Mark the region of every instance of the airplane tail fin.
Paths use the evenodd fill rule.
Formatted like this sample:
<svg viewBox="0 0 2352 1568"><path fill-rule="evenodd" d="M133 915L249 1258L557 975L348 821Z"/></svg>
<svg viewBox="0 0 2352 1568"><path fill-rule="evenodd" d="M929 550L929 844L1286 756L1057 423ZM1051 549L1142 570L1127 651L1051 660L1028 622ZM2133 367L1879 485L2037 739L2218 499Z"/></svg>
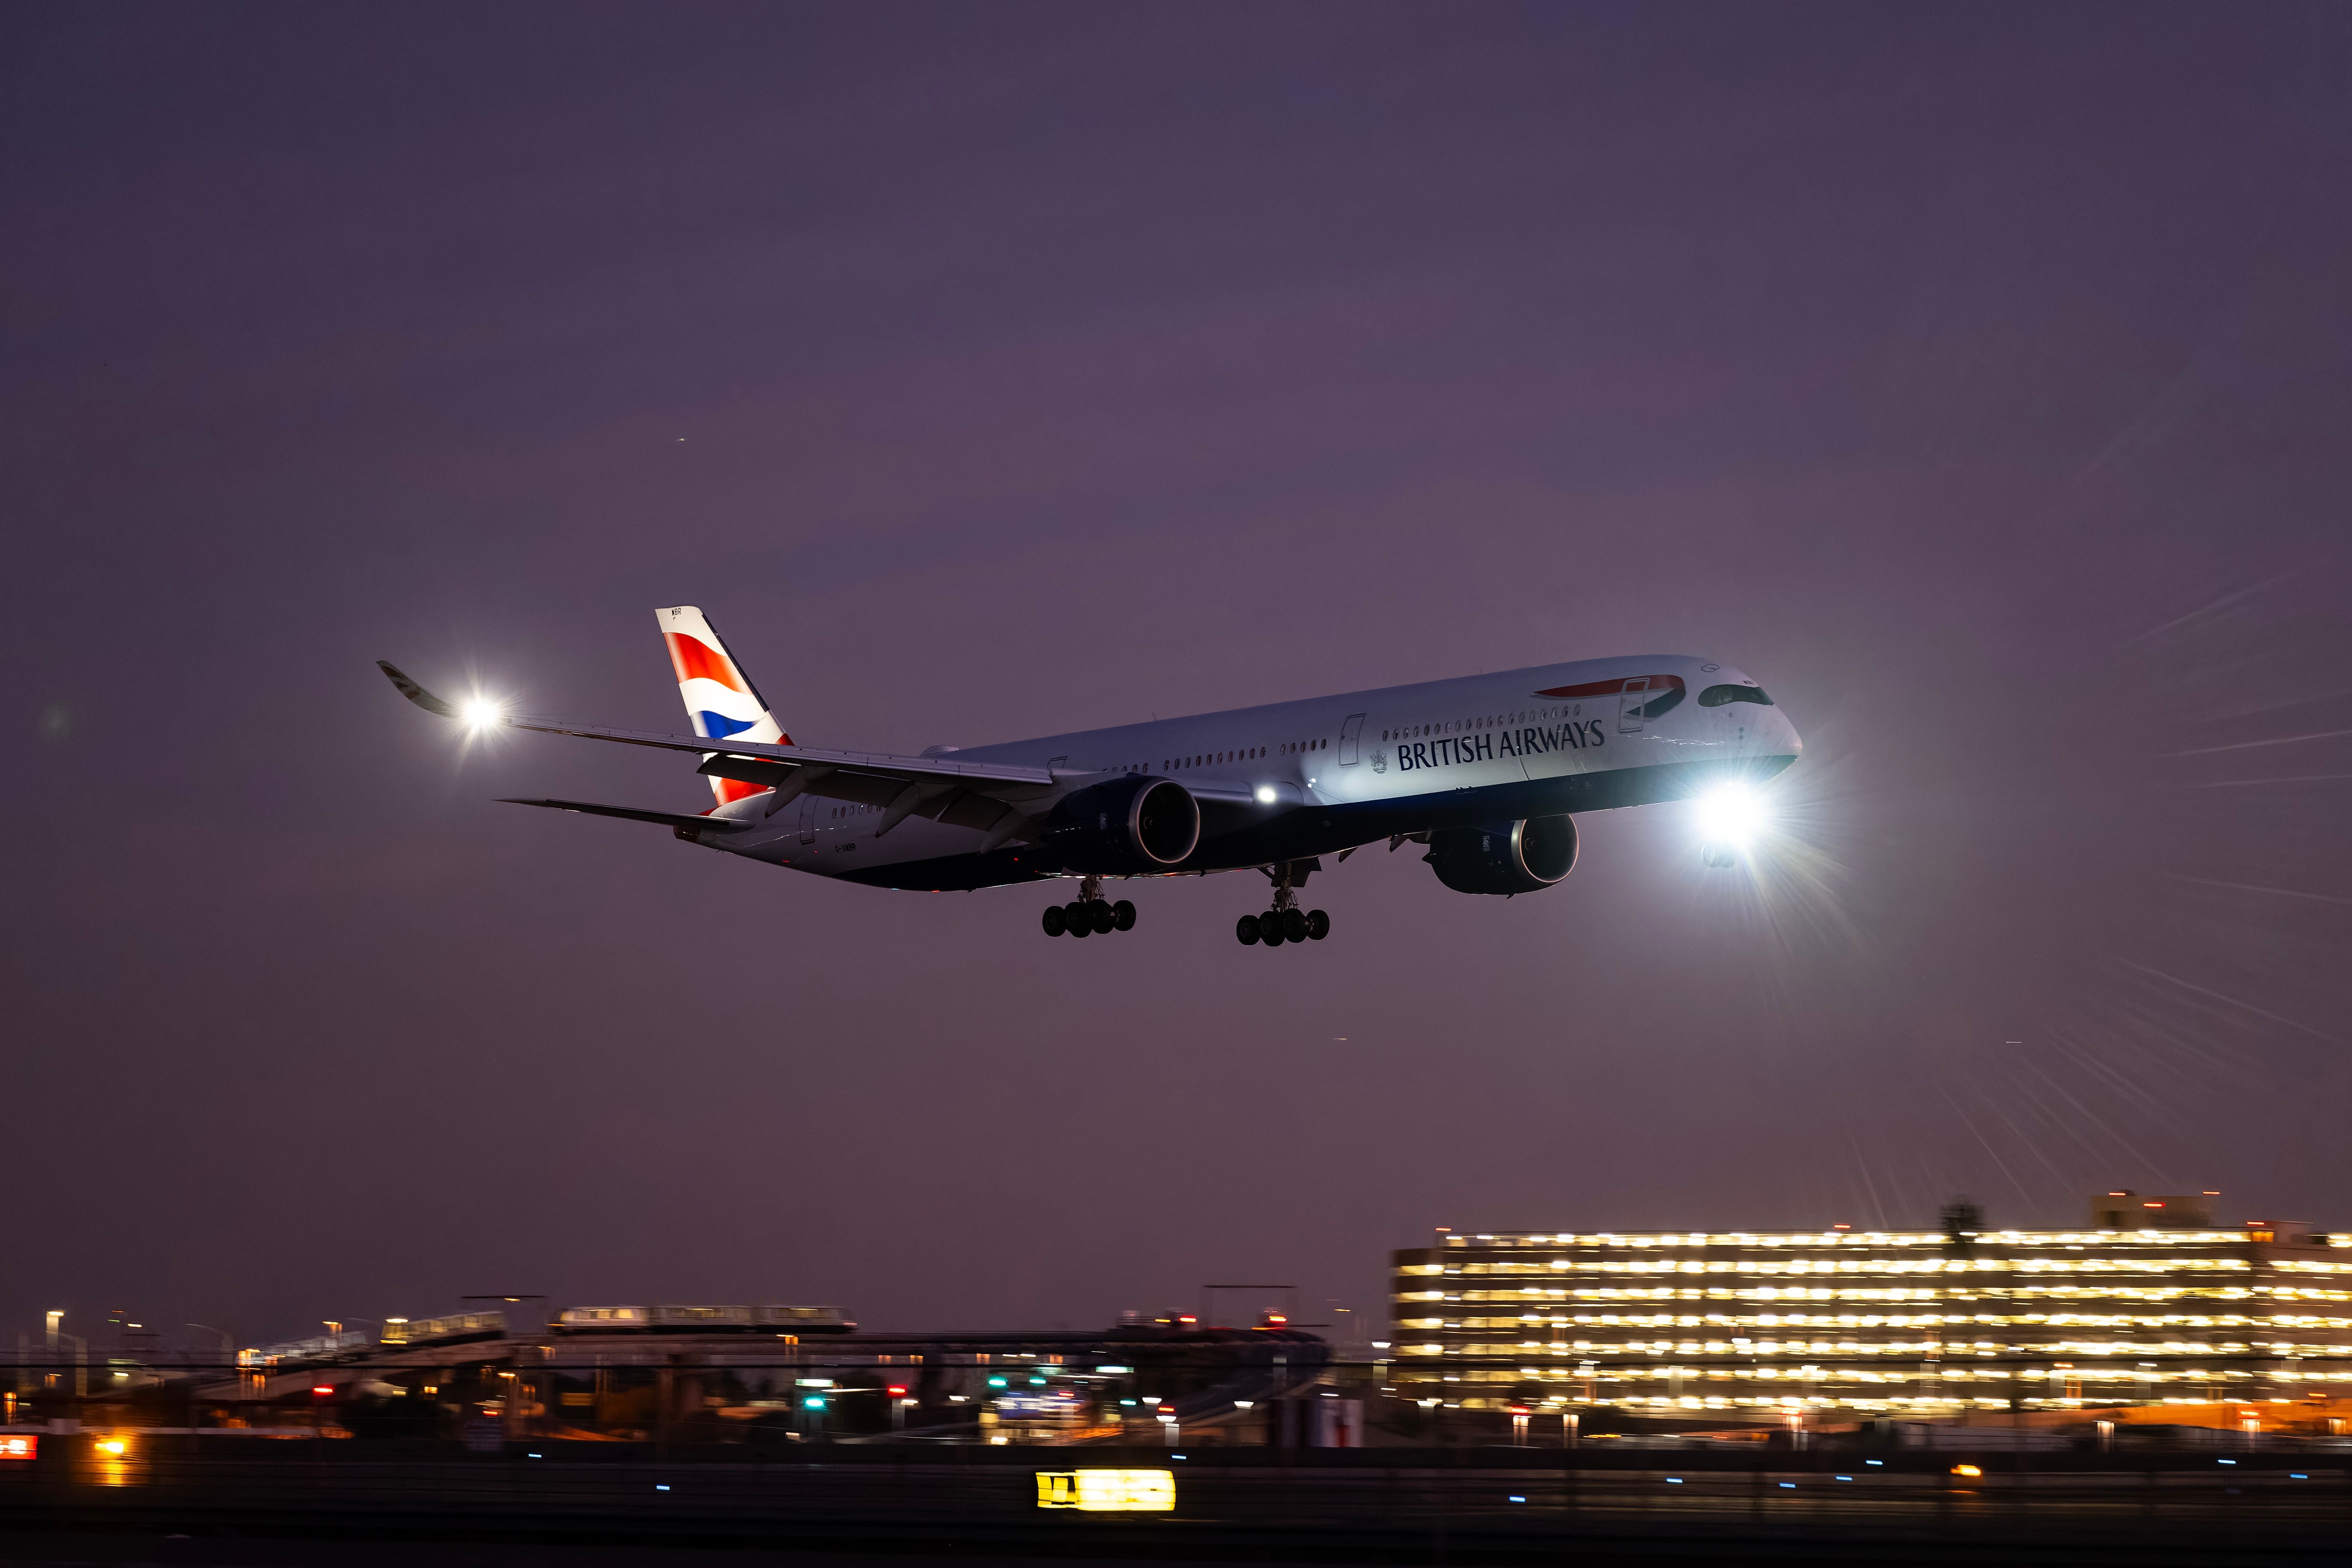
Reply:
<svg viewBox="0 0 2352 1568"><path fill-rule="evenodd" d="M656 614L678 682L681 697L697 735L711 739L740 738L751 742L792 745L763 698L737 664L702 611L690 605L658 609ZM761 785L715 777L710 782L719 805L763 792Z"/></svg>

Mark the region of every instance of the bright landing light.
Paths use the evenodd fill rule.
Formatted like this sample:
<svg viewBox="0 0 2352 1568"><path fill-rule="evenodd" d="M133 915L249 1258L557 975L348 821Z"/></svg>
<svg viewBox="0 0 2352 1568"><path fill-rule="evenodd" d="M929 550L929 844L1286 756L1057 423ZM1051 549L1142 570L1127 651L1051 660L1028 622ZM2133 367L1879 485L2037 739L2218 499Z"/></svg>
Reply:
<svg viewBox="0 0 2352 1568"><path fill-rule="evenodd" d="M1278 797L1276 792L1272 785L1259 785L1255 793L1255 799L1262 805L1273 805Z"/></svg>
<svg viewBox="0 0 2352 1568"><path fill-rule="evenodd" d="M1745 850L1768 824L1768 814L1759 794L1745 784L1726 784L1696 797L1695 801L1695 819L1705 844Z"/></svg>
<svg viewBox="0 0 2352 1568"><path fill-rule="evenodd" d="M500 705L491 700L478 695L463 701L459 706L459 718L469 729L479 731L494 727L499 724L503 716Z"/></svg>

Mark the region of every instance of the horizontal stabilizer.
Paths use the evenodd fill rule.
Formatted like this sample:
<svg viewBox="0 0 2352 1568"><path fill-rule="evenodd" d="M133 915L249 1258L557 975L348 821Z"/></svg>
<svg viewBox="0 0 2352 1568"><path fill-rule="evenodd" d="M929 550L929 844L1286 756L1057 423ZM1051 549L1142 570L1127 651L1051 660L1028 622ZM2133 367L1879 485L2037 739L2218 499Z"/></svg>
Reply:
<svg viewBox="0 0 2352 1568"><path fill-rule="evenodd" d="M522 799L501 797L500 804L512 804L647 822L689 832L701 830L739 831L756 826L749 821L554 799Z"/></svg>

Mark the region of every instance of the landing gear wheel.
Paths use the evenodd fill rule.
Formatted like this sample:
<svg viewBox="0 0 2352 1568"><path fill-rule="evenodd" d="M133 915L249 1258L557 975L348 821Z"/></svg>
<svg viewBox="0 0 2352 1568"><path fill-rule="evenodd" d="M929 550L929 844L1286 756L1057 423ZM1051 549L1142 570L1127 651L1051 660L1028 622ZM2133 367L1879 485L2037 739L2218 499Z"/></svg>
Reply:
<svg viewBox="0 0 2352 1568"><path fill-rule="evenodd" d="M1093 923L1087 904L1081 901L1074 901L1062 907L1066 930L1070 935L1082 938L1092 932Z"/></svg>
<svg viewBox="0 0 2352 1568"><path fill-rule="evenodd" d="M1288 941L1295 942L1309 940L1309 923L1305 912L1293 907L1284 910L1281 917L1283 936Z"/></svg>
<svg viewBox="0 0 2352 1568"><path fill-rule="evenodd" d="M1086 907L1092 929L1097 934L1108 934L1116 928L1116 916L1109 903L1098 899L1090 901Z"/></svg>
<svg viewBox="0 0 2352 1568"><path fill-rule="evenodd" d="M1137 921L1137 910L1131 901L1121 900L1111 905L1115 931L1123 931L1132 930Z"/></svg>
<svg viewBox="0 0 2352 1568"><path fill-rule="evenodd" d="M1260 942L1260 921L1255 915L1244 915L1237 921L1235 933L1238 941L1244 945L1255 945Z"/></svg>
<svg viewBox="0 0 2352 1568"><path fill-rule="evenodd" d="M1330 929L1330 919L1326 911L1316 910L1306 915L1307 935L1309 940L1319 942L1327 938Z"/></svg>
<svg viewBox="0 0 2352 1568"><path fill-rule="evenodd" d="M1050 937L1057 937L1063 934L1066 928L1066 920L1063 908L1057 905L1049 905L1044 910L1041 922L1045 934Z"/></svg>
<svg viewBox="0 0 2352 1568"><path fill-rule="evenodd" d="M1279 946L1287 934L1279 910L1270 910L1257 919L1261 942L1269 947Z"/></svg>

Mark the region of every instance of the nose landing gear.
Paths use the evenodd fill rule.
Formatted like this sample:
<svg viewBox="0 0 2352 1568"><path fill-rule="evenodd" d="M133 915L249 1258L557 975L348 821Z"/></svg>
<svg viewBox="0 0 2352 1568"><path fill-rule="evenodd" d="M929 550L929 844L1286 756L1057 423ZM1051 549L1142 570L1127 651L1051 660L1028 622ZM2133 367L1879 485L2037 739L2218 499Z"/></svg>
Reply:
<svg viewBox="0 0 2352 1568"><path fill-rule="evenodd" d="M1329 934L1330 920L1324 910L1303 911L1297 908L1294 883L1303 881L1317 863L1285 862L1265 869L1275 885L1275 907L1261 915L1244 915L1236 922L1235 934L1242 945L1262 944L1272 949L1287 942L1322 941Z"/></svg>
<svg viewBox="0 0 2352 1568"><path fill-rule="evenodd" d="M1125 899L1113 903L1099 898L1101 877L1083 877L1079 899L1064 905L1050 905L1042 913L1041 925L1046 936L1104 934L1132 930L1137 921L1137 908Z"/></svg>

